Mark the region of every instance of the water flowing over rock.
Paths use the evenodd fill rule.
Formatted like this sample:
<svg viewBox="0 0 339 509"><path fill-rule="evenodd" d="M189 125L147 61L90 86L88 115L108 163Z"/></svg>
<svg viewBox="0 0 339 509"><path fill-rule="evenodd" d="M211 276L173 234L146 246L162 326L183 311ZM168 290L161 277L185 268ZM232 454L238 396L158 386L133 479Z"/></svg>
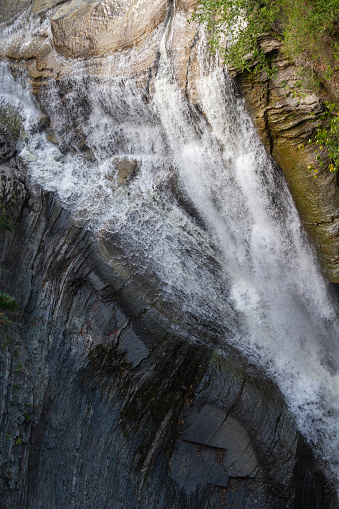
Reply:
<svg viewBox="0 0 339 509"><path fill-rule="evenodd" d="M266 72L256 77L247 73L240 75L233 71L233 75L237 80L263 142L283 171L298 209L302 223L316 249L323 269L329 280L335 283L339 283L339 251L338 247L339 223L339 197L338 178L325 167L321 168L316 160L318 147L314 143L315 134L322 123L321 116L324 112L324 105L318 96L307 90L306 85L300 85L300 77L295 65L283 55L280 49L281 44L269 38L264 41L266 50L270 53L272 64L276 69L273 79L269 80ZM315 179L313 171L306 171L310 165L318 171ZM333 100L333 96L327 91L327 100Z"/></svg>
<svg viewBox="0 0 339 509"><path fill-rule="evenodd" d="M196 2L37 0L1 8L0 64L0 187L1 213L9 214L15 224L1 233L1 289L17 297L21 311L13 314L13 324L2 331L1 366L1 505L6 508L178 508L337 508L338 456L338 330L336 309L307 240L282 174L264 150L232 82L217 57L210 57L202 30L187 20Z"/></svg>

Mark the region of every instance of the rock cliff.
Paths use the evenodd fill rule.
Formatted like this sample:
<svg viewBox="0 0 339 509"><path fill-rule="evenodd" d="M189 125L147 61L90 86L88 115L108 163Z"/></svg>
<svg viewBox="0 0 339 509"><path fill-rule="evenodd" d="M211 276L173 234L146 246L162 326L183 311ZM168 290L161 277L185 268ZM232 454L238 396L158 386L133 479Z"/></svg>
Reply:
<svg viewBox="0 0 339 509"><path fill-rule="evenodd" d="M172 508L290 508L331 509L337 507L337 497L322 465L299 432L277 386L232 347L225 346L211 316L208 322L197 314L188 317L176 302L167 299L156 273L143 274L138 257L129 256L114 235L104 230L93 232L67 208L56 193L46 191L31 179L18 152L26 135L20 109L2 103L0 115L0 204L16 224L0 234L1 289L15 296L21 307L11 318L14 324L1 331L1 447L0 498L2 507L24 509L91 508ZM89 108L84 97L74 99L74 90L67 80L81 75L90 81L109 76L132 76L144 94L144 103L149 104L159 63L161 41L170 22L171 32L165 43L175 79L197 120L204 116L197 76L205 71L197 65L199 30L187 21L195 2L156 1L150 10L148 1L125 2L77 0L30 0L13 3L5 1L0 7L1 34L0 55L17 78L23 77L32 87L42 116L35 128L64 154L80 152L91 161L88 134L72 115L59 126L48 101L52 83L61 104L69 104L86 117ZM333 177L310 178L304 167L311 153L296 148L315 126L308 114L319 113L321 106L316 98L286 101L282 85L289 63L281 63L281 77L270 83L263 77L255 85L248 77L240 77L249 104L260 104L256 119L266 145L285 171L297 204L304 206L294 190L295 174L287 171L293 166L302 185L321 187ZM319 195L310 197L310 207L299 211L323 247L324 234L329 239L324 257L333 281L337 281L335 194L333 190L333 203L324 205ZM119 190L139 171L137 159L117 158L116 174L108 176ZM202 220L190 201L178 191L173 172L169 172L166 183L172 188L177 201L200 226ZM211 255L207 262L213 267L216 262ZM298 118L291 120L292 109Z"/></svg>
<svg viewBox="0 0 339 509"><path fill-rule="evenodd" d="M267 150L284 172L303 224L316 249L325 274L332 283L339 283L338 235L339 231L339 195L337 175L329 172L328 168L321 168L316 161L316 147L314 140L318 126L322 125L321 115L324 110L323 99L331 100L331 93L324 91L318 96L307 90L307 84L301 85L299 75L294 63L283 55L280 43L267 37L262 40L261 44L271 59L271 63L276 69L273 79L268 79L267 72L257 76L248 73L238 74L234 69L231 73L236 80L245 98L249 110L264 144ZM312 164L317 171L316 178L314 172L307 169Z"/></svg>
<svg viewBox="0 0 339 509"><path fill-rule="evenodd" d="M129 508L175 508L256 507L279 508L302 507L327 508L336 507L335 496L323 475L322 470L297 430L278 389L234 351L221 355L218 350L191 343L173 332L173 325L166 317L167 309L160 311L148 301L139 278L118 273L101 256L100 242L75 222L53 195L36 186L27 186L24 175L10 163L1 166L1 202L9 209L17 225L1 237L2 286L17 298L21 311L11 317L15 324L2 331L1 358L1 486L0 495L2 507L33 508L76 507Z"/></svg>

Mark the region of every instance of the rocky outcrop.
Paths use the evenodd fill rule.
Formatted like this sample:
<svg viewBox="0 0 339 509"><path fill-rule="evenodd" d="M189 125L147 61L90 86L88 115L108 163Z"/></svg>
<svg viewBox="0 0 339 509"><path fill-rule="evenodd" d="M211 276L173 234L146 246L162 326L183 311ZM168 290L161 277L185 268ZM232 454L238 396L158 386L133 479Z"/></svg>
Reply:
<svg viewBox="0 0 339 509"><path fill-rule="evenodd" d="M337 498L324 474L324 469L298 431L277 387L232 348L220 343L221 333L215 330L212 318L207 324L198 314L186 318L178 302L165 300L157 274L144 275L111 233L100 231L97 236L79 223L54 195L29 182L15 159L18 143L25 134L19 111L3 108L0 118L1 203L13 218L12 229L0 232L1 289L17 297L21 310L12 316L13 325L2 331L1 361L1 450L0 497L3 508L119 508L257 508L335 508ZM198 106L200 92L195 80L202 71L198 63L197 26L186 22L196 2L158 2L149 10L146 2L36 0L0 8L1 21L7 24L7 35L1 41L0 54L18 76L26 70L41 110L47 109L49 84L59 82L55 89L61 103L71 102L73 91L65 78L83 75L94 80L99 76L133 76L143 92L145 105L151 99L159 58L159 47L166 29L171 26L165 43L174 78L191 106ZM49 142L61 145L59 154L79 150L91 158L82 128L74 122L57 126L44 114L36 128L44 131ZM138 170L136 159L116 157L106 179L120 189L131 181ZM248 99L255 93L267 97L270 86L263 75L256 85L243 83ZM76 113L87 112L85 94L74 101ZM278 134L287 130L278 126L273 112L279 110L278 102L270 114L271 124ZM275 150L270 133L265 140ZM57 138L64 133L69 145ZM133 12L138 2L138 19ZM266 116L261 131L266 133ZM318 114L319 105L310 103Z"/></svg>
<svg viewBox="0 0 339 509"><path fill-rule="evenodd" d="M267 73L256 75L246 73L239 76L233 69L232 74L235 78L245 99L249 111L255 123L260 136L269 153L283 170L304 226L315 246L324 271L329 280L335 283L339 283L339 193L337 177L326 168L321 168L316 160L317 150L314 140L317 129L322 123L321 116L325 108L319 96L307 91L300 83L300 78L294 64L284 56L277 41L265 39L261 42L271 57L271 62L277 69L272 79L268 79ZM312 164L316 171L307 169Z"/></svg>
<svg viewBox="0 0 339 509"><path fill-rule="evenodd" d="M26 9L22 23L19 19L16 23L16 29L0 42L0 57L10 59L14 69L26 67L37 95L49 79L59 79L69 76L77 76L82 72L92 76L105 75L126 77L139 74L138 79L140 86L148 86L152 91L152 67L157 67L159 45L165 29L167 19L175 8L171 38L168 47L175 63L176 76L184 91L187 83L188 66L197 66L191 54L197 34L197 24L186 22L198 1L177 2L175 6L167 0L160 0L149 9L149 1L117 2L110 0L89 2L85 1L36 0L30 4L17 5L17 13L22 13ZM0 21L8 21L8 8L0 12ZM31 30L26 29L29 22Z"/></svg>
<svg viewBox="0 0 339 509"><path fill-rule="evenodd" d="M22 173L12 163L1 166L1 203L11 208L16 220L16 227L1 234L1 288L16 296L21 310L12 316L14 324L2 332L0 359L3 376L1 380L1 451L0 498L2 507L33 508L59 507L94 508L181 508L244 507L287 508L294 507L335 508L336 500L309 448L299 434L277 388L231 349L224 357L214 349L191 343L174 332L166 315L167 311L151 304L137 277L115 272L101 256L100 241L77 224L52 195L35 186L28 186Z"/></svg>
<svg viewBox="0 0 339 509"><path fill-rule="evenodd" d="M152 95L154 72L157 66L159 44L164 32L168 15L174 7L169 2L160 0L149 10L146 0L136 8L136 2L86 1L36 0L32 2L16 3L15 8L4 4L0 11L0 20L7 22L14 19L26 9L26 19L16 21L16 29L0 42L0 57L10 58L12 69L26 67L38 98L50 79L58 80L67 76L75 76L83 72L89 75L131 76L136 74L138 83ZM259 76L245 74L239 75L233 70L231 74L239 84L260 135L267 149L284 172L304 226L316 248L324 271L329 280L335 283L339 282L338 232L339 219L338 208L339 204L337 180L335 175L317 166L314 142L309 145L308 140L313 140L323 107L320 98L300 87L296 67L280 52L280 42L264 37L261 44L272 57L272 64L278 69L273 79L268 79L266 72ZM196 4L196 0L189 2L177 2L171 23L171 34L167 44L167 50L171 56L176 80L193 105L199 103L199 92L196 82L200 72L197 60L197 27L195 23L188 24L187 20ZM317 174L307 170L309 164L314 164ZM32 29L27 31L27 15Z"/></svg>
<svg viewBox="0 0 339 509"><path fill-rule="evenodd" d="M144 2L145 6L141 6L142 23L140 19L140 10L135 8L135 2L128 3L107 1L103 2L98 1L90 3L84 2L68 2L61 6L51 18L51 26L53 37L53 44L58 53L74 58L83 57L88 58L116 51L121 51L140 44L146 39L150 37L151 33L159 27L165 18L169 4L168 0L159 0L152 5L152 9L148 9L148 4Z"/></svg>

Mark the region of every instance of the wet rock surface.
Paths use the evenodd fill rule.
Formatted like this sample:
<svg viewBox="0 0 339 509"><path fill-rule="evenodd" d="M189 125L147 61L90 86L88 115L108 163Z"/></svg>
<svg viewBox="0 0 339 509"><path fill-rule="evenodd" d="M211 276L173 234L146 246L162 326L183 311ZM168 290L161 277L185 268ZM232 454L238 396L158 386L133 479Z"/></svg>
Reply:
<svg viewBox="0 0 339 509"><path fill-rule="evenodd" d="M268 151L283 171L305 228L316 249L324 271L329 280L334 283L339 283L339 252L338 248L339 222L339 190L336 176L325 167L321 168L316 161L317 147L313 141L318 127L322 124L321 115L324 111L324 105L319 96L308 91L300 82L300 78L294 64L284 56L280 50L280 44L276 41L268 39L263 41L263 45L271 56L273 64L277 69L272 79L268 79L267 72L259 76L247 74L237 75L235 71L232 72L240 88L260 136ZM312 164L317 173L307 168Z"/></svg>
<svg viewBox="0 0 339 509"><path fill-rule="evenodd" d="M336 507L335 497L312 453L299 434L277 388L230 349L225 356L196 342L192 343L174 333L166 309L152 306L143 296L142 282L132 282L128 300L121 288L128 282L122 273L118 277L100 254L97 242L92 234L76 223L54 196L26 183L24 175L12 163L1 167L1 203L9 204L16 211L17 225L11 230L1 233L1 288L15 296L20 304L20 311L13 315L14 325L2 330L1 359L1 477L0 492L1 506L36 509L73 506L79 508L158 508L240 508L281 508L302 507L327 508Z"/></svg>
<svg viewBox="0 0 339 509"><path fill-rule="evenodd" d="M15 7L6 1L0 8L0 22L13 23L18 15L22 15L22 22L18 21L14 30L0 42L0 56L10 60L10 65L15 72L26 70L36 96L40 101L51 79L56 80L85 73L89 76L135 76L140 88L146 89L146 95L152 96L154 89L154 79L159 61L159 44L166 29L166 24L171 16L171 34L167 43L167 50L172 60L173 70L177 83L192 105L199 108L200 92L197 82L200 72L197 58L199 33L196 23L186 23L197 1L171 3L160 0L149 10L146 1L139 3L137 12L135 2L89 1L36 0L32 2L16 2ZM246 74L238 75L234 69L229 73L236 79L246 100L247 106L267 149L284 172L304 226L315 247L327 278L334 283L339 283L338 227L339 223L339 196L336 176L324 168L320 168L316 161L316 145L307 141L314 138L324 106L319 97L300 86L300 80L295 67L281 52L279 42L265 35L260 44L270 56L277 71L273 79L268 79L267 73L256 76ZM13 155L13 148L5 146L0 135L0 146L3 162ZM314 172L307 169L312 163L318 171L314 179ZM58 141L52 128L48 139Z"/></svg>
<svg viewBox="0 0 339 509"><path fill-rule="evenodd" d="M231 348L220 354L220 334L198 316L185 317L178 303L166 301L156 274L140 274L136 260L128 258L115 235L101 230L96 237L65 210L57 197L28 181L13 157L22 132L18 113L4 109L0 116L0 199L13 218L12 228L0 232L1 290L16 296L21 309L11 317L15 324L1 331L1 396L0 506L36 509L73 507L78 508L235 508L337 508L336 496L321 467L299 433L277 387ZM133 75L145 94L145 103L152 96L159 57L159 43L170 18L171 30L166 45L177 84L192 106L197 106L201 92L198 86L197 27L186 23L195 2L160 2L144 17L133 18L133 1L126 10L116 2L38 0L0 6L2 23L27 12L27 16L0 45L1 57L9 59L12 72L27 77L44 111L44 93L54 79L61 102L74 104L74 110L89 115L86 100L75 100L64 76L129 76ZM279 159L286 145L286 160L294 162L295 147L315 126L307 115L320 112L319 100L311 98L281 106L284 97L281 84L274 90L263 75L255 82L243 81L244 96L263 105L256 118L264 140L283 169L293 167ZM75 122L56 126L42 119L47 139L56 145L65 133L69 142L60 149L87 152L86 136ZM138 164L133 158L117 158L107 176L114 189L128 185L138 172ZM176 198L191 216L197 213L191 203L176 191ZM332 217L333 238L336 239L334 206L331 202L322 218ZM333 263L332 277L337 267L331 242L328 263ZM313 222L319 232L320 222L315 204ZM302 182L306 158L299 165ZM290 124L291 112L296 110L298 117ZM319 185L314 180L306 173L309 185ZM287 79L283 62L281 80ZM278 50L268 42L267 51ZM305 210L305 224L311 221Z"/></svg>

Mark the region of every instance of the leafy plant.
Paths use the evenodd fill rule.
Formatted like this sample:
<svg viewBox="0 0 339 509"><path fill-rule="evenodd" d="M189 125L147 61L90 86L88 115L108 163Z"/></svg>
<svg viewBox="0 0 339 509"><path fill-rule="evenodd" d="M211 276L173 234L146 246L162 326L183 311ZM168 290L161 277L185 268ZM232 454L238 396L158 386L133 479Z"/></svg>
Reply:
<svg viewBox="0 0 339 509"><path fill-rule="evenodd" d="M24 366L22 362L20 362L19 361L18 366L14 371L17 373L21 373Z"/></svg>
<svg viewBox="0 0 339 509"><path fill-rule="evenodd" d="M325 79L330 79L334 71L339 69L339 43L335 34L339 18L339 0L201 0L191 19L205 25L212 51L218 50L225 58L227 64L237 68L241 71L249 70L255 65L262 70L272 69L258 41L261 35L268 32L274 33L275 37L283 41L285 53L295 60L300 67L301 74L310 83L317 83L313 70L315 60L320 62L321 71Z"/></svg>
<svg viewBox="0 0 339 509"><path fill-rule="evenodd" d="M284 30L284 46L285 52L302 66L308 68L308 71L312 71L312 79L314 75L313 72L315 65L326 81L333 77L333 72L339 69L339 45L336 34L336 29L339 17L339 4L337 0L280 0L285 17Z"/></svg>
<svg viewBox="0 0 339 509"><path fill-rule="evenodd" d="M13 311L17 310L19 307L14 297L9 295L5 293L0 292L0 309L6 310ZM7 325L12 323L6 315L5 313L1 312L0 313L0 327L4 325Z"/></svg>
<svg viewBox="0 0 339 509"><path fill-rule="evenodd" d="M191 19L204 24L207 30L210 46L213 52L217 50L224 56L226 63L242 71L249 70L255 65L262 70L271 71L270 65L258 41L259 36L267 32L276 31L277 21L281 10L279 1L265 0L201 0ZM277 32L277 37L281 36Z"/></svg>
<svg viewBox="0 0 339 509"><path fill-rule="evenodd" d="M8 294L0 292L0 309L8 310L10 311L14 311L18 309L19 307L14 297Z"/></svg>
<svg viewBox="0 0 339 509"><path fill-rule="evenodd" d="M339 116L338 107L333 103L326 102L327 111L324 115L324 120L327 121L328 127L318 129L315 139L319 150L323 152L325 148L325 154L329 159L328 169L332 172L338 171L339 167ZM317 158L319 165L323 167L325 158L318 153Z"/></svg>
<svg viewBox="0 0 339 509"><path fill-rule="evenodd" d="M0 231L9 230L13 229L16 225L16 223L9 214L5 207L4 206L0 206Z"/></svg>
<svg viewBox="0 0 339 509"><path fill-rule="evenodd" d="M8 324L11 324L12 323L4 313L0 312L0 326Z"/></svg>

